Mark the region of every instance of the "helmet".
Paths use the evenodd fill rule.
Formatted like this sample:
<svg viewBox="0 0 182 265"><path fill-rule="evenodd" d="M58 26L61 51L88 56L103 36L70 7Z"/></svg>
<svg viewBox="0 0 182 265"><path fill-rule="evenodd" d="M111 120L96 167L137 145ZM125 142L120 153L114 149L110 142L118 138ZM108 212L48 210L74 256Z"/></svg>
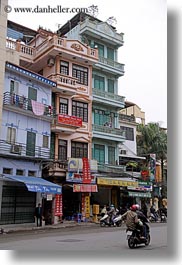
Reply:
<svg viewBox="0 0 182 265"><path fill-rule="evenodd" d="M136 205L133 205L129 208L133 211L136 211L137 209Z"/></svg>
<svg viewBox="0 0 182 265"><path fill-rule="evenodd" d="M136 210L139 210L140 208L139 204L134 205L136 206Z"/></svg>

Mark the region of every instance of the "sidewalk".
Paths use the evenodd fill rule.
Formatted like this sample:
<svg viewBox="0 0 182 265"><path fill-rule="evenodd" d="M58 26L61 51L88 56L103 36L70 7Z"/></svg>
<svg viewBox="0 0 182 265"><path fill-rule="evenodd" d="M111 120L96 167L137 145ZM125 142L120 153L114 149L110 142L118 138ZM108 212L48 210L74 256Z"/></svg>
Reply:
<svg viewBox="0 0 182 265"><path fill-rule="evenodd" d="M46 225L41 227L37 227L35 223L18 224L0 225L0 235L3 234L11 233L21 231L43 230L52 229L56 229L69 227L84 226L94 226L99 225L99 223L89 222L81 222L79 223L75 221L63 221L63 223L56 224L50 225Z"/></svg>

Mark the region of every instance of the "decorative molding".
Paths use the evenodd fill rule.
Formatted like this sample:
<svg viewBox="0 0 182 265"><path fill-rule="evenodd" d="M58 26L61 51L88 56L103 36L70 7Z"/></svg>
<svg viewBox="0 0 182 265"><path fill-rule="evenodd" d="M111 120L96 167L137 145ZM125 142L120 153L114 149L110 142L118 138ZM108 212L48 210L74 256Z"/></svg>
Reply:
<svg viewBox="0 0 182 265"><path fill-rule="evenodd" d="M76 43L73 43L71 46L71 48L75 49L77 51L82 51L83 52L84 51L81 45Z"/></svg>

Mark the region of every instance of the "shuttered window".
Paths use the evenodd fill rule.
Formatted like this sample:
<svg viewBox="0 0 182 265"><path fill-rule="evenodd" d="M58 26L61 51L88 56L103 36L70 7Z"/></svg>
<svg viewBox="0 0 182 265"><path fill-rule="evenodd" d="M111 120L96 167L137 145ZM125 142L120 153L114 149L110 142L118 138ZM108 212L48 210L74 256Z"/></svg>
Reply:
<svg viewBox="0 0 182 265"><path fill-rule="evenodd" d="M115 148L111 146L109 146L108 149L108 163L114 165L115 165Z"/></svg>
<svg viewBox="0 0 182 265"><path fill-rule="evenodd" d="M94 159L98 161L100 163L105 163L105 147L106 146L102 145L95 144L94 147Z"/></svg>
<svg viewBox="0 0 182 265"><path fill-rule="evenodd" d="M108 79L108 92L113 93L114 93L114 80L110 79Z"/></svg>
<svg viewBox="0 0 182 265"><path fill-rule="evenodd" d="M12 144L15 143L16 137L16 128L8 127L7 130L7 142Z"/></svg>
<svg viewBox="0 0 182 265"><path fill-rule="evenodd" d="M94 88L98 89L102 91L105 91L105 86L104 77L96 75L94 75Z"/></svg>
<svg viewBox="0 0 182 265"><path fill-rule="evenodd" d="M107 47L107 58L114 61L114 49Z"/></svg>

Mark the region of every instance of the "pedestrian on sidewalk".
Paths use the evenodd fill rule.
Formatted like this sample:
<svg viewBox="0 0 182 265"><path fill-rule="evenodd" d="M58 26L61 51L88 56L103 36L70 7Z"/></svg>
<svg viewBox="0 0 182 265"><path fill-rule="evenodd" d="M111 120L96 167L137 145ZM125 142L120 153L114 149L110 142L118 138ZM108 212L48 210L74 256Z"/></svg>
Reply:
<svg viewBox="0 0 182 265"><path fill-rule="evenodd" d="M39 202L38 207L35 208L35 213L34 217L36 217L37 224L37 228L39 225L41 228L42 224L42 220L43 216L42 207L40 203Z"/></svg>

